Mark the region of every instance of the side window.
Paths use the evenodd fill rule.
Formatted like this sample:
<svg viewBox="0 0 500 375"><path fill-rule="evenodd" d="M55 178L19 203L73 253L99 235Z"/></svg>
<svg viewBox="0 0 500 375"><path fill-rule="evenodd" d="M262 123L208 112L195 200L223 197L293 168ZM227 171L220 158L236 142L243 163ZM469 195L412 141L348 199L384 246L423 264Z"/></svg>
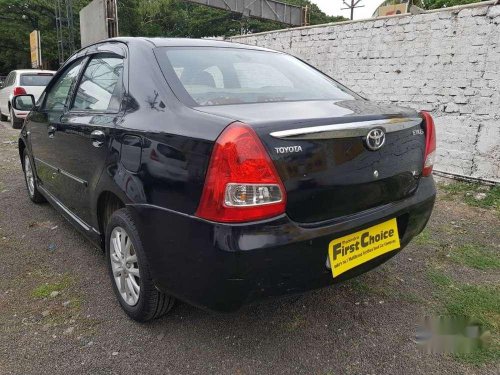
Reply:
<svg viewBox="0 0 500 375"><path fill-rule="evenodd" d="M5 86L7 87L13 85L15 78L15 74L16 74L15 72L11 72L8 76L6 80L6 84Z"/></svg>
<svg viewBox="0 0 500 375"><path fill-rule="evenodd" d="M95 56L87 66L80 81L72 108L77 110L100 111L107 111L116 112L119 110L122 97L123 87L122 77L123 75L123 59L119 57L103 56Z"/></svg>
<svg viewBox="0 0 500 375"><path fill-rule="evenodd" d="M71 87L78 75L80 68L82 60L80 60L75 62L67 68L65 72L59 77L55 83L50 89L46 95L44 109L50 111L64 111L65 106L67 102Z"/></svg>

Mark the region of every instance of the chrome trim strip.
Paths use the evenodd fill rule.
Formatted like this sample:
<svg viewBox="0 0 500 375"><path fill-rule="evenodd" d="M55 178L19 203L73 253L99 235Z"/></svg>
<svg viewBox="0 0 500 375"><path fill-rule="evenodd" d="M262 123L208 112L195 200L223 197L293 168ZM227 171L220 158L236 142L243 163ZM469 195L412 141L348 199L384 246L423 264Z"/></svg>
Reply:
<svg viewBox="0 0 500 375"><path fill-rule="evenodd" d="M63 175L70 178L79 183L85 186L89 185L88 184L88 182L75 176L70 173L66 171L56 167L40 159L36 158L35 157L35 161L39 162L62 174Z"/></svg>
<svg viewBox="0 0 500 375"><path fill-rule="evenodd" d="M81 179L73 175L68 172L64 171L66 170L59 169L60 173L65 176L70 178L79 183L85 186L87 186L87 181Z"/></svg>
<svg viewBox="0 0 500 375"><path fill-rule="evenodd" d="M419 117L415 118L395 118L345 123L318 126L280 131L269 133L272 137L284 139L303 139L301 140L314 139L349 138L352 137L366 136L369 131L374 128L381 128L387 133L395 132L411 128L419 125L423 120Z"/></svg>
<svg viewBox="0 0 500 375"><path fill-rule="evenodd" d="M35 157L36 158L34 158L36 162L40 162L40 163L44 164L52 169L56 170L54 171L58 171L60 170L56 167L40 159Z"/></svg>
<svg viewBox="0 0 500 375"><path fill-rule="evenodd" d="M100 234L101 233L94 228L89 225L72 212L62 203L46 189L42 186L38 186L39 189L43 191L52 201L77 223L85 230L88 231L93 230L96 234Z"/></svg>

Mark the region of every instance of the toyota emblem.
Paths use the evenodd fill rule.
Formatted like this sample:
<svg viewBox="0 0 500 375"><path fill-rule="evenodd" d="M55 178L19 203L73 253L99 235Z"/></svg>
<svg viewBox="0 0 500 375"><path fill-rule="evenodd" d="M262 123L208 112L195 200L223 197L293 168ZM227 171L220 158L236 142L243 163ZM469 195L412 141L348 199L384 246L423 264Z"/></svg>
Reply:
<svg viewBox="0 0 500 375"><path fill-rule="evenodd" d="M369 131L366 137L366 144L367 148L374 151L379 149L384 145L385 141L385 133L382 129L378 128L376 128Z"/></svg>

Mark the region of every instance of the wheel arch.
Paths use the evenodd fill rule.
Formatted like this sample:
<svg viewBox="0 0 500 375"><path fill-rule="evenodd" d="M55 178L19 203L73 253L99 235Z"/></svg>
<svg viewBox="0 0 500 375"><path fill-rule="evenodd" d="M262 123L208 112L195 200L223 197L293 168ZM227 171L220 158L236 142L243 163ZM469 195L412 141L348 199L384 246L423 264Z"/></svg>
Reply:
<svg viewBox="0 0 500 375"><path fill-rule="evenodd" d="M124 201L120 198L114 193L108 190L105 190L100 193L97 200L96 209L97 219L99 232L101 233L101 246L104 251L105 248L105 236L107 223L114 212L126 206Z"/></svg>
<svg viewBox="0 0 500 375"><path fill-rule="evenodd" d="M19 139L18 142L18 148L21 165L24 172L25 165L24 167L24 160L23 156L24 154L24 150L28 147L23 139Z"/></svg>

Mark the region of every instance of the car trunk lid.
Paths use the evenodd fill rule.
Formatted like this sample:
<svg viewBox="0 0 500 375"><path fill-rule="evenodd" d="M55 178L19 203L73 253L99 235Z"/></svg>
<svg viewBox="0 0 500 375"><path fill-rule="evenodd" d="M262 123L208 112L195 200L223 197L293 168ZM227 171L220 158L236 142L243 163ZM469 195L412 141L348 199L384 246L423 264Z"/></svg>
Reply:
<svg viewBox="0 0 500 375"><path fill-rule="evenodd" d="M411 195L417 188L423 165L425 142L422 120L415 111L393 107L384 107L361 100L344 102L321 101L317 102L273 103L208 107L203 107L202 111L228 116L250 124L259 136L270 155L287 191L287 213L292 220L305 223L314 223L356 213L403 199ZM373 135L386 137L382 144L375 144Z"/></svg>

